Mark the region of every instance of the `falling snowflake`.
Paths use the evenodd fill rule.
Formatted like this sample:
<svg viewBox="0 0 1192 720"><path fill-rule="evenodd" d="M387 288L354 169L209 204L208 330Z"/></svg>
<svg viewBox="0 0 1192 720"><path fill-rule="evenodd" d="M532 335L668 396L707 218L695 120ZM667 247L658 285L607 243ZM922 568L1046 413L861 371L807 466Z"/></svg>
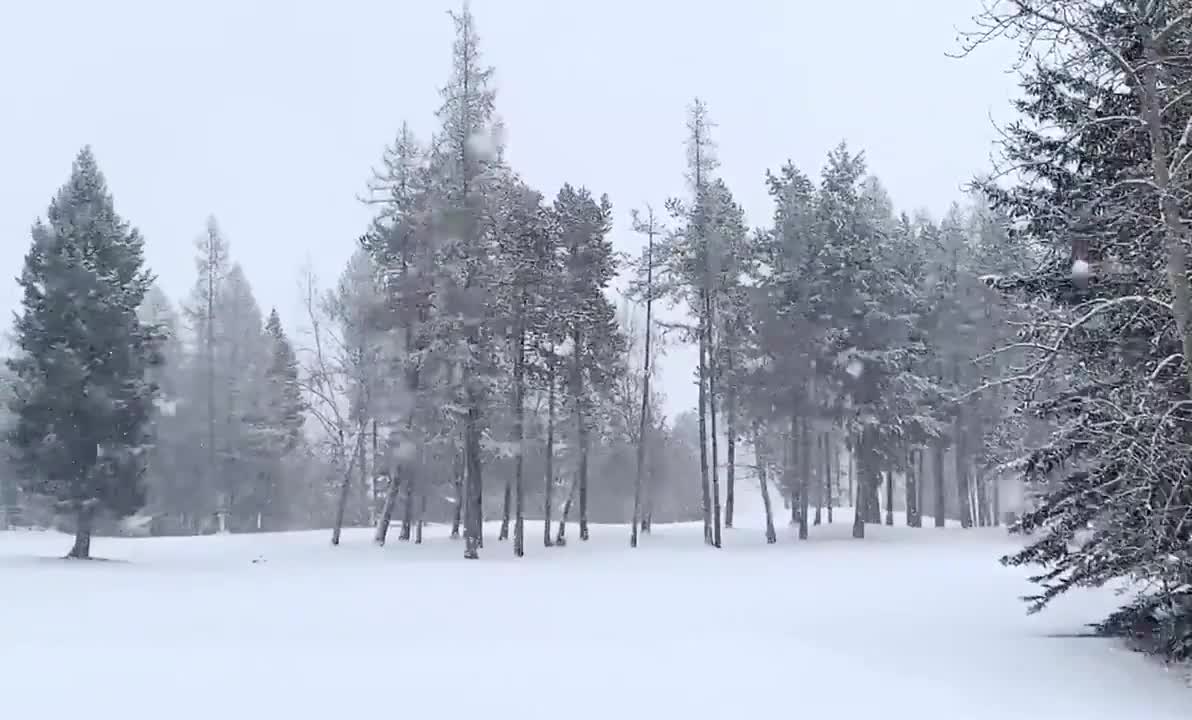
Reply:
<svg viewBox="0 0 1192 720"><path fill-rule="evenodd" d="M467 146L469 150L477 155L482 161L496 161L502 142L502 134L499 126L497 127L478 130L470 135L467 140Z"/></svg>
<svg viewBox="0 0 1192 720"><path fill-rule="evenodd" d="M1076 280L1085 280L1091 276L1091 267L1089 263L1082 259L1078 259L1073 262L1071 270L1072 277Z"/></svg>
<svg viewBox="0 0 1192 720"><path fill-rule="evenodd" d="M846 367L846 372L855 379L860 377L864 371L864 366L861 360L856 358L851 358Z"/></svg>
<svg viewBox="0 0 1192 720"><path fill-rule="evenodd" d="M160 414L165 417L172 417L176 415L178 402L174 400L159 398L154 399L154 405Z"/></svg>

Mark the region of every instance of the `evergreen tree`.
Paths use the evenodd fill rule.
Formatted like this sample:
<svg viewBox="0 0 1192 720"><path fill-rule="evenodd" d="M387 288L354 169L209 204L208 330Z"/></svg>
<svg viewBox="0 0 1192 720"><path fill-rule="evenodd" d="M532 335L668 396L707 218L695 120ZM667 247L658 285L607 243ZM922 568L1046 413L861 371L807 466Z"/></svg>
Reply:
<svg viewBox="0 0 1192 720"><path fill-rule="evenodd" d="M624 351L624 340L616 326L615 309L604 292L616 273L616 260L608 234L611 229L611 205L606 195L597 202L586 188L575 188L565 183L554 201L554 211L559 227L559 240L565 260L564 322L571 342L569 388L575 422L578 457L577 488L580 540L588 540L588 497L590 437L596 396L602 393L606 398Z"/></svg>
<svg viewBox="0 0 1192 720"><path fill-rule="evenodd" d="M93 518L101 511L124 517L142 507L145 497L142 481L155 388L147 374L158 361L159 330L142 323L137 313L153 280L144 266L142 237L116 214L111 194L88 146L77 155L70 178L50 204L45 222L37 221L32 232L32 245L19 280L24 296L15 331L20 354L8 363L17 376L17 393L12 407L18 417L11 439L24 472L26 490L53 498L75 514L75 542L68 556L89 559Z"/></svg>

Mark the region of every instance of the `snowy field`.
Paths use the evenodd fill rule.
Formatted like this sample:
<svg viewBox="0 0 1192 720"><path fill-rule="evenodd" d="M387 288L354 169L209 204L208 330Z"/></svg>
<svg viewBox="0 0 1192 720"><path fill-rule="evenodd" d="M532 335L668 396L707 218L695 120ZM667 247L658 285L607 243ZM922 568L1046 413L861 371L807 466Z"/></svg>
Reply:
<svg viewBox="0 0 1192 720"><path fill-rule="evenodd" d="M460 544L435 527L421 548L396 541L379 550L364 530L349 531L341 548L329 547L327 532L155 539L95 539L93 551L111 561L86 563L56 559L70 547L67 537L50 533L0 532L0 718L276 718L280 720L395 717L574 718L899 718L969 720L1016 718L1192 718L1192 695L1182 673L1100 639L1074 637L1113 604L1113 596L1093 592L1061 600L1051 613L1027 618L1017 597L1028 589L1021 571L1002 569L995 561L1014 542L997 530L870 528L867 541L851 541L843 511L832 526L812 527L813 540L799 544L783 526L779 545L766 546L756 528L727 530L723 552L705 549L698 526L659 527L637 552L629 551L624 527L594 527L591 542L560 549L543 549L540 523L529 525L528 557L516 562L491 525L482 561L465 562Z"/></svg>

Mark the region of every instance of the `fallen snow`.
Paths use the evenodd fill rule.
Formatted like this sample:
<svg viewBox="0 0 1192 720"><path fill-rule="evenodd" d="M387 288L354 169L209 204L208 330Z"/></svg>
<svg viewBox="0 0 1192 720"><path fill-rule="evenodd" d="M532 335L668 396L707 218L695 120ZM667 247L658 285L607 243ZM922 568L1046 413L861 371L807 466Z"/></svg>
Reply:
<svg viewBox="0 0 1192 720"><path fill-rule="evenodd" d="M70 547L65 535L19 531L0 533L0 703L4 717L120 717L128 714L186 719L269 717L290 720L385 716L583 719L809 717L826 720L859 718L977 720L1024 716L1057 719L1187 718L1192 697L1178 673L1102 639L1073 637L1115 603L1111 593L1086 593L1063 599L1050 613L1027 617L1017 597L1027 590L1023 572L1001 568L995 558L1015 545L1001 530L869 528L866 541L850 540L846 510L829 526L811 527L811 541L798 543L784 523L777 546L765 546L755 518L737 518L748 527L725 531L725 550L706 549L696 525L660 527L631 552L624 527L595 526L592 541L555 549L542 548L540 522L528 523L527 557L518 562L490 526L481 562L468 562L443 528L432 526L422 547L396 541L377 549L368 530L348 530L340 547L329 547L327 532L140 539L95 538L93 550L113 562L82 563L55 559ZM463 612L465 598L476 604L475 616Z"/></svg>

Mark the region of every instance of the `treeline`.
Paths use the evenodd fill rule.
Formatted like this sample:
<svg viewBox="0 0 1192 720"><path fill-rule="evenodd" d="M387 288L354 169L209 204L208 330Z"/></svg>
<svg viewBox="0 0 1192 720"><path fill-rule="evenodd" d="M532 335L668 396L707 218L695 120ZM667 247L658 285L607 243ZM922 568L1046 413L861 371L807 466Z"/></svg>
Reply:
<svg viewBox="0 0 1192 720"><path fill-rule="evenodd" d="M981 193L937 222L924 213L899 214L860 154L842 144L830 153L817 181L788 162L765 178L775 210L765 228L751 228L718 171L714 125L700 100L688 109L686 190L660 207L632 213L643 253L624 259L612 247L613 208L608 197L570 183L549 198L528 185L506 161L491 68L484 64L471 14L454 15L453 71L442 91L438 131L425 143L403 125L372 175L365 198L376 216L332 289L322 289L312 270L303 274L304 317L285 319L261 308L214 220L197 243L195 286L178 310L154 287L141 259L141 239L118 215L90 151L80 153L71 179L36 230L21 281L26 298L16 333L21 350L12 361L12 456L25 497L45 496L74 518L80 556L93 523L141 510L157 534L307 528L372 524L381 543L395 524L399 538L417 540L426 521L449 523L471 558L482 548L484 520L500 520L499 536L524 553L527 520L541 523L544 545L564 543L569 522L587 540L590 522L631 523L633 544L655 522L702 519L708 544L719 546L736 517L742 476L763 494L768 540L777 540L774 487L802 538L840 504L857 503L855 535L903 510L910 525L955 518L967 527L999 522L998 474L1018 445L1009 389L981 381L1014 353L982 359L1012 334L1023 309L991 288L987 276L1020 273L1034 258ZM666 421L653 377L663 339L697 346L697 412ZM628 300L618 309L609 289L619 272L629 276ZM684 310L682 322L657 321L658 303ZM78 304L98 291L111 299Z"/></svg>

